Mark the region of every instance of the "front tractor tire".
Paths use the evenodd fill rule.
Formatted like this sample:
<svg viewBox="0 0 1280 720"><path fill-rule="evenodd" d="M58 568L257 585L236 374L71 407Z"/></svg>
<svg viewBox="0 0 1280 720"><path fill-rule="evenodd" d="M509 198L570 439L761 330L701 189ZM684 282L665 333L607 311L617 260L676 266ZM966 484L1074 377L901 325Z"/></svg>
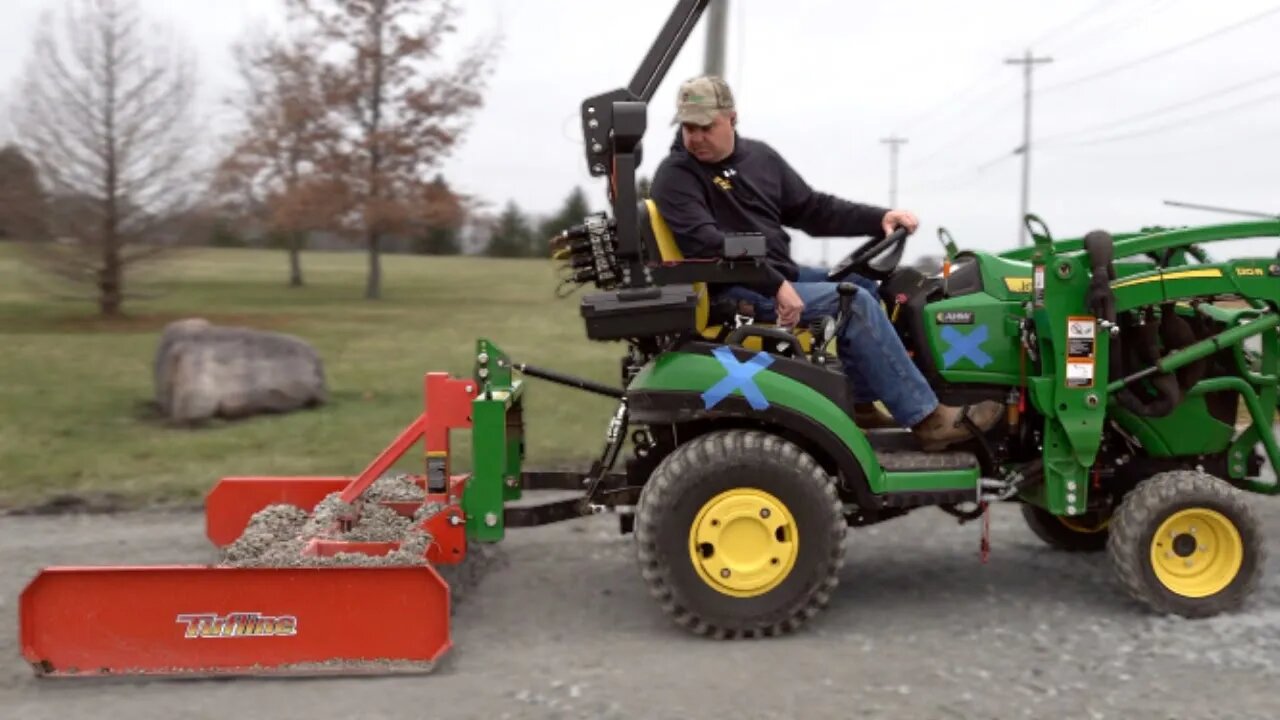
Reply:
<svg viewBox="0 0 1280 720"><path fill-rule="evenodd" d="M1265 560L1259 524L1240 491L1218 478L1197 471L1175 471L1157 474L1145 480L1126 496L1111 523L1108 551L1117 576L1130 595L1156 612L1192 618L1207 617L1238 609L1257 586Z"/></svg>
<svg viewBox="0 0 1280 720"><path fill-rule="evenodd" d="M724 639L779 635L795 631L827 605L844 561L847 524L832 479L808 453L783 438L760 431L730 430L709 433L686 442L661 461L645 486L636 509L635 538L641 575L664 611L679 625L696 634Z"/></svg>
<svg viewBox="0 0 1280 720"><path fill-rule="evenodd" d="M1111 517L1109 513L1094 512L1078 517L1057 516L1037 506L1027 503L1022 505L1022 515L1030 530L1047 545L1062 551L1088 553L1104 551L1107 547Z"/></svg>

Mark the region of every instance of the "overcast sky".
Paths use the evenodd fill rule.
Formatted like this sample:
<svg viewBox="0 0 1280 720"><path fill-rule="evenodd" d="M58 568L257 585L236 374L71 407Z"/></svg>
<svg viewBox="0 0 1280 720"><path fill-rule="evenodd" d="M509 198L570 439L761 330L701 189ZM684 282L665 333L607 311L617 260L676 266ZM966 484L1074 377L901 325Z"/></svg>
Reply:
<svg viewBox="0 0 1280 720"><path fill-rule="evenodd" d="M1057 235L1077 235L1097 227L1122 232L1145 225L1229 222L1238 218L1164 206L1166 198L1280 213L1280 12L1148 61L1134 62L1280 7L1276 0L854 0L732 0L727 75L740 103L740 133L774 144L813 186L853 200L888 203L889 153L879 140L892 133L904 134L899 205L917 211L924 224L909 255L937 252L936 229L945 225L964 248L1003 249L1017 242L1021 161L1011 153L1022 141L1022 71L1003 62L1030 49L1054 62L1037 67L1034 130L1031 207ZM500 205L510 199L535 212L551 211L575 184L583 185L597 209L605 205L603 182L587 175L576 122L581 99L626 84L673 6L672 0L463 0L462 41L500 30L506 41L476 124L444 170L455 186ZM281 18L278 0L142 0L145 10L198 52L206 112L217 126L216 98L236 88L228 48L247 28L272 26ZM3 0L0 46L0 97L11 102L39 13L62 0ZM670 142L675 87L701 69L704 37L700 24L650 106L644 173L651 173ZM1251 244L1229 243L1210 250L1220 256L1247 251L1274 255L1280 241L1269 239ZM822 244L797 234L795 253L801 261L818 261ZM850 250L859 240L837 240L830 245L832 261Z"/></svg>

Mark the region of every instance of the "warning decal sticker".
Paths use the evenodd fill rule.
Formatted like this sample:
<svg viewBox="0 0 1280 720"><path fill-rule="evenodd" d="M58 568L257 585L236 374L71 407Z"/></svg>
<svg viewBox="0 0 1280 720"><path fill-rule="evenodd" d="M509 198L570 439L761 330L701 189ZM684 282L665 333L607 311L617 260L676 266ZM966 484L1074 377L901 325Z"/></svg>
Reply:
<svg viewBox="0 0 1280 720"><path fill-rule="evenodd" d="M1067 318L1067 344L1065 381L1068 388L1089 388L1094 387L1096 344L1096 325L1095 318L1091 316L1072 316Z"/></svg>

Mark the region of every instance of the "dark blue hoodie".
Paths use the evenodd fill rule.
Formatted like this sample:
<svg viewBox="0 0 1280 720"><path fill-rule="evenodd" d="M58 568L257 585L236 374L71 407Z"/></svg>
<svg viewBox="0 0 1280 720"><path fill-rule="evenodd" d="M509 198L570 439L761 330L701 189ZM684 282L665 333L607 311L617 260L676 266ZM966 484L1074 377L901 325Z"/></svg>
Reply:
<svg viewBox="0 0 1280 720"><path fill-rule="evenodd" d="M798 268L791 256L791 239L784 226L799 229L815 237L882 236L881 222L888 209L848 201L812 189L774 149L763 142L735 136L735 151L718 164L704 164L685 150L679 130L669 153L658 166L652 183L651 196L675 236L684 257L723 257L724 233L759 232L766 237L768 262L775 276L771 282L751 288L772 298L784 280L796 281Z"/></svg>

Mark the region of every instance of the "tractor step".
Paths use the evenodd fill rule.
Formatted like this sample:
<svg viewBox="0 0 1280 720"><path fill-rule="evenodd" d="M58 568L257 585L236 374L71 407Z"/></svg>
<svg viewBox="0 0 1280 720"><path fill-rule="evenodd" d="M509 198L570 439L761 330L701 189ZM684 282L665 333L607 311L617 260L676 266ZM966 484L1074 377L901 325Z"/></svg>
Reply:
<svg viewBox="0 0 1280 720"><path fill-rule="evenodd" d="M450 593L447 583L429 566L363 567L245 568L212 566L159 566L151 567L56 567L42 570L20 597L21 648L38 675L56 677L130 675L183 676L268 675L364 675L430 671L450 647Z"/></svg>
<svg viewBox="0 0 1280 720"><path fill-rule="evenodd" d="M908 508L928 505L953 504L973 500L980 471L979 459L972 453L959 451L941 452L926 452L920 449L919 442L909 430L877 430L866 433L873 448L878 462L885 472L885 490L882 500L886 508Z"/></svg>
<svg viewBox="0 0 1280 720"><path fill-rule="evenodd" d="M950 452L928 453L920 451L901 451L887 452L877 451L876 456L879 463L888 472L917 472L963 470L977 469L979 465L978 459L974 454L966 452Z"/></svg>

